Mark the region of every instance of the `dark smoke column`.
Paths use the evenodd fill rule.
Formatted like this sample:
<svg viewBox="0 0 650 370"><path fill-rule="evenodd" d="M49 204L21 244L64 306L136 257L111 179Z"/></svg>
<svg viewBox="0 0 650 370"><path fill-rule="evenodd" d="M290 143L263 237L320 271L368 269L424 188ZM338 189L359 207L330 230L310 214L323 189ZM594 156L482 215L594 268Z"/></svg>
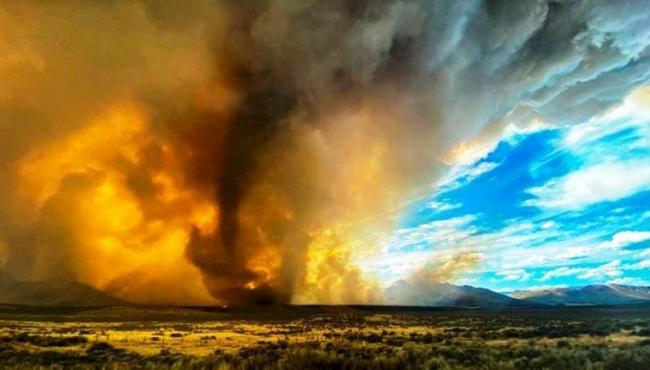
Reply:
<svg viewBox="0 0 650 370"><path fill-rule="evenodd" d="M240 240L241 231L239 217L241 203L249 187L256 180L258 168L257 157L263 154L266 145L275 135L280 127L280 123L291 111L295 104L294 95L278 82L263 76L257 76L246 72L242 79L245 96L230 125L231 127L225 142L223 162L218 164L219 173L216 186L217 192L216 196L220 209L219 226L214 238L205 238L195 232L189 247L189 255L193 262L202 269L209 289L214 296L227 302L242 304L252 304L284 302L289 299L266 284L255 284L261 279L245 265L251 254L255 253L256 245L243 245Z"/></svg>

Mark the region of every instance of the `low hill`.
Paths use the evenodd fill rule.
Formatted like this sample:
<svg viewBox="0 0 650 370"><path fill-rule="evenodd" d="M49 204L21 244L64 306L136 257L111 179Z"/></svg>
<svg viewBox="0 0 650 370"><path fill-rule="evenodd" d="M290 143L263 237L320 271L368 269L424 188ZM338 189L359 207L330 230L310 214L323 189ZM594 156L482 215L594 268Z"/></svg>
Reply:
<svg viewBox="0 0 650 370"><path fill-rule="evenodd" d="M43 306L97 306L120 305L126 304L125 302L97 290L80 282L66 281L28 282L17 282L7 275L0 273L0 303L9 304Z"/></svg>

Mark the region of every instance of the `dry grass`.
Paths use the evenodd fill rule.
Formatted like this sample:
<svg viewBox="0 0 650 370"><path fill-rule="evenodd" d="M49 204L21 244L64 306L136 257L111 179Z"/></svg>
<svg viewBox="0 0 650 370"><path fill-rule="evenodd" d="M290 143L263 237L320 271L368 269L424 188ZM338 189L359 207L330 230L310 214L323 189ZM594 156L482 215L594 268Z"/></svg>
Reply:
<svg viewBox="0 0 650 370"><path fill-rule="evenodd" d="M150 363L164 367L172 363L192 361L225 364L234 368L254 368L261 363L277 366L286 362L306 364L317 358L319 364L352 362L380 368L396 368L409 363L437 363L454 368L473 368L487 361L495 361L506 368L535 368L535 361L555 361L567 368L584 366L585 362L567 363L574 352L577 359L594 357L604 365L610 356L632 354L644 361L648 337L638 334L650 326L648 310L628 312L588 311L552 311L530 312L513 310L508 312L404 311L390 309L379 314L377 310L317 308L293 309L289 311L262 311L258 314L249 314L245 311L218 312L186 309L122 309L84 310L61 313L42 312L30 313L15 311L0 313L0 355L0 368L6 360L15 365L26 358L33 358L48 366L78 360L92 367L121 358L120 363ZM97 357L93 345L107 343L119 354ZM62 357L53 357L52 353L59 353Z"/></svg>

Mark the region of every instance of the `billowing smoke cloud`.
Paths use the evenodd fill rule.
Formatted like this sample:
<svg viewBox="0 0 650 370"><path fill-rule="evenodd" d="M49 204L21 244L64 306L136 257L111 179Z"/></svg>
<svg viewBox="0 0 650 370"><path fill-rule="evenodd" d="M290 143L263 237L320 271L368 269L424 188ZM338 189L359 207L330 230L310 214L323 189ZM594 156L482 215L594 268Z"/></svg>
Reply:
<svg viewBox="0 0 650 370"><path fill-rule="evenodd" d="M386 289L386 300L394 304L407 305L440 306L455 305L454 301L467 294L460 288L446 284L479 264L484 257L481 253L469 252L446 257L417 269L404 279L398 280Z"/></svg>
<svg viewBox="0 0 650 370"><path fill-rule="evenodd" d="M496 140L508 124L524 127L539 122L555 125L577 123L605 110L650 77L650 20L645 1L414 1L360 0L214 1L113 1L103 2L4 2L0 7L0 101L1 169L6 175L0 186L0 262L17 280L73 279L132 301L166 303L322 302L326 304L381 301L378 286L354 262L377 251L376 237L393 226L402 203L424 192L457 150Z"/></svg>

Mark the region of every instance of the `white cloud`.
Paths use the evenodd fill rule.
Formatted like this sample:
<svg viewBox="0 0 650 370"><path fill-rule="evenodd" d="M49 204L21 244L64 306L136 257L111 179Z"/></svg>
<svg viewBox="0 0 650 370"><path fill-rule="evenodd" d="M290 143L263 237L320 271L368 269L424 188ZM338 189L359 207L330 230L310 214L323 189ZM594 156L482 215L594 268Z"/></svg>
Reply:
<svg viewBox="0 0 650 370"><path fill-rule="evenodd" d="M495 273L496 275L502 277L502 281L519 281L523 282L528 280L531 278L532 274L523 269L515 269L511 270L507 270Z"/></svg>
<svg viewBox="0 0 650 370"><path fill-rule="evenodd" d="M542 229L547 229L551 228L557 224L553 221L545 221L541 226Z"/></svg>
<svg viewBox="0 0 650 370"><path fill-rule="evenodd" d="M558 277L575 276L579 279L584 280L602 280L606 278L613 278L621 276L623 274L621 270L622 268L620 260L615 260L594 268L574 267L560 267L546 272L538 281L546 281Z"/></svg>
<svg viewBox="0 0 650 370"><path fill-rule="evenodd" d="M529 192L537 198L530 200L525 204L541 208L571 210L580 209L589 205L605 201L615 201L645 190L650 190L650 160L627 160L596 164L574 171L563 177L549 181L543 186L530 189Z"/></svg>
<svg viewBox="0 0 650 370"><path fill-rule="evenodd" d="M555 260L563 261L564 260L569 260L584 257L591 256L594 252L593 248L589 247L579 246L574 247L566 247L559 250L557 252L554 256Z"/></svg>
<svg viewBox="0 0 650 370"><path fill-rule="evenodd" d="M431 201L426 204L426 206L436 211L441 212L456 209L462 207L462 204L458 203L448 203L436 201Z"/></svg>
<svg viewBox="0 0 650 370"><path fill-rule="evenodd" d="M623 102L604 114L593 118L582 124L572 126L568 131L564 137L564 142L567 147L574 147L589 142L597 141L605 136L630 126L636 126L643 130L650 119L650 86L646 86L636 90L627 96Z"/></svg>
<svg viewBox="0 0 650 370"><path fill-rule="evenodd" d="M553 270L547 271L538 281L546 281L558 277L573 276L584 272L588 269L582 268L575 268L569 267L563 266L565 267L560 267Z"/></svg>
<svg viewBox="0 0 650 370"><path fill-rule="evenodd" d="M435 188L439 189L443 189L448 191L462 186L472 181L478 177L498 167L499 163L486 161L477 164L467 165L458 165L451 167L448 173L444 176L435 184Z"/></svg>
<svg viewBox="0 0 650 370"><path fill-rule="evenodd" d="M642 242L650 239L650 231L623 231L615 234L610 241L605 242L602 246L606 248L617 249L624 247L628 245Z"/></svg>
<svg viewBox="0 0 650 370"><path fill-rule="evenodd" d="M467 172L466 176L471 179L477 178L477 177L490 171L497 167L500 163L490 162L482 162L477 165L473 167Z"/></svg>
<svg viewBox="0 0 650 370"><path fill-rule="evenodd" d="M519 249L521 250L511 251L509 256L513 256L512 262L506 262L501 264L505 268L514 268L527 267L540 266L547 262L549 257L547 255L540 253L532 253L525 249Z"/></svg>
<svg viewBox="0 0 650 370"><path fill-rule="evenodd" d="M644 87L628 95L624 101L604 114L593 118L582 124L573 126L567 129L558 150L564 150L580 158L585 165L563 177L551 180L544 185L529 191L538 198L528 202L529 205L550 209L573 210L604 201L613 201L624 198L640 191L650 190L650 159L647 155L630 152L634 149L647 150L650 139L650 127L647 122L650 118L650 87ZM629 130L635 134L612 139L610 135L624 132ZM621 159L624 155L628 159Z"/></svg>
<svg viewBox="0 0 650 370"><path fill-rule="evenodd" d="M404 228L398 230L383 240L382 243L387 249L401 249L421 245L419 246L442 245L457 242L470 236L476 229L470 224L478 217L474 215L467 215L441 220L437 220L411 228Z"/></svg>
<svg viewBox="0 0 650 370"><path fill-rule="evenodd" d="M606 278L612 278L617 277L622 275L621 266L621 260L615 260L608 263L595 268L588 269L582 273L577 276L579 279L588 280L586 279L597 280L602 280Z"/></svg>
<svg viewBox="0 0 650 370"><path fill-rule="evenodd" d="M511 248L502 259L502 267L510 269L532 267L537 267L552 264L552 265L565 264L570 260L591 256L593 253L593 247L581 246L566 246L566 242L555 245L546 245L533 251L525 247L521 248Z"/></svg>
<svg viewBox="0 0 650 370"><path fill-rule="evenodd" d="M631 270L635 270L650 269L650 259L645 259L633 264L629 264L624 266L625 269Z"/></svg>

